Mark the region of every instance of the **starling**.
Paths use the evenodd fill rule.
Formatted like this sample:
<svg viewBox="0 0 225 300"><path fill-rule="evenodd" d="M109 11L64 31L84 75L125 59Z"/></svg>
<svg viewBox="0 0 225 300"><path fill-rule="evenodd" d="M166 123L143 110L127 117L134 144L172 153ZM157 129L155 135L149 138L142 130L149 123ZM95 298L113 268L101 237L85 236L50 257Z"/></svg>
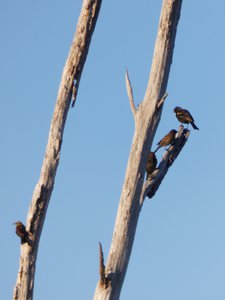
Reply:
<svg viewBox="0 0 225 300"><path fill-rule="evenodd" d="M28 233L25 227L22 222L18 221L13 224L16 225L16 233L20 238L21 240L21 244L28 242Z"/></svg>
<svg viewBox="0 0 225 300"><path fill-rule="evenodd" d="M199 130L199 128L195 125L194 120L192 116L188 110L180 108L181 107L175 107L174 111L176 114L177 119L182 123L187 124L191 123L192 127L197 130Z"/></svg>
<svg viewBox="0 0 225 300"><path fill-rule="evenodd" d="M164 136L158 143L157 146L158 144L158 146L154 152L155 154L158 150L158 149L164 146L164 147L169 145L173 143L174 142L177 131L173 129L169 132L169 133Z"/></svg>
<svg viewBox="0 0 225 300"><path fill-rule="evenodd" d="M149 177L153 172L156 168L157 164L157 160L156 156L154 152L149 152L149 154L147 160L146 168L147 176L147 180Z"/></svg>

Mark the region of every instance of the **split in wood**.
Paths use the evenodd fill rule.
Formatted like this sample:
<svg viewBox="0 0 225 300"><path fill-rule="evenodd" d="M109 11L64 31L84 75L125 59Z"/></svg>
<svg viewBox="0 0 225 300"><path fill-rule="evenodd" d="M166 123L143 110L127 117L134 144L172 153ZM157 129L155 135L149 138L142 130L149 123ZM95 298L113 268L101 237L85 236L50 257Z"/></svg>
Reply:
<svg viewBox="0 0 225 300"><path fill-rule="evenodd" d="M168 92L166 92L161 99L159 99L157 106L158 109L162 106L165 100L168 95Z"/></svg>
<svg viewBox="0 0 225 300"><path fill-rule="evenodd" d="M105 272L104 257L101 243L99 241L99 265L100 281L100 285L105 288L109 287L108 286L108 278L106 278Z"/></svg>
<svg viewBox="0 0 225 300"><path fill-rule="evenodd" d="M74 80L72 91L72 103L71 107L74 107L76 100L77 95L79 86L79 82L77 79L75 82Z"/></svg>
<svg viewBox="0 0 225 300"><path fill-rule="evenodd" d="M73 82L72 95L72 102L71 107L74 107L76 99L77 93L77 89L75 84Z"/></svg>
<svg viewBox="0 0 225 300"><path fill-rule="evenodd" d="M188 129L184 129L183 125L180 125L179 130L176 136L176 138L174 142L166 151L163 156L162 160L159 165L155 170L148 178L148 179L144 184L142 190L140 201L141 206L142 205L146 196L151 199L155 194L168 171L168 170L174 162L175 160L178 156L185 144L189 136L190 132Z"/></svg>
<svg viewBox="0 0 225 300"><path fill-rule="evenodd" d="M126 80L126 85L128 97L130 105L134 118L135 118L136 112L137 111L134 103L133 92L130 80L129 81L129 77L127 69L126 70L125 76Z"/></svg>

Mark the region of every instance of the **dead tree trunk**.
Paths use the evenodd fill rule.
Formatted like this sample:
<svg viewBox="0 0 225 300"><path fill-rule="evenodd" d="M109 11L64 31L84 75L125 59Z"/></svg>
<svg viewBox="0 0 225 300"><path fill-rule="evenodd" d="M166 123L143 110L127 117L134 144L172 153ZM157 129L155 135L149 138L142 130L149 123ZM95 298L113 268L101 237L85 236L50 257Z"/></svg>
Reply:
<svg viewBox="0 0 225 300"><path fill-rule="evenodd" d="M21 244L21 253L19 271L13 297L14 300L31 300L33 295L35 268L39 242L45 218L53 187L60 156L60 151L63 137L63 133L68 111L71 101L71 96L73 96L73 104L75 102L80 79L84 64L87 56L90 43L101 5L101 0L84 0L75 35L63 73L58 93L57 100L50 128L49 136L44 159L39 180L35 188L27 218L26 229L29 237L27 242Z"/></svg>
<svg viewBox="0 0 225 300"><path fill-rule="evenodd" d="M143 186L144 180L147 155L151 147L154 136L160 120L163 104L163 95L165 94L171 65L177 27L181 9L182 0L164 0L163 2L158 31L151 70L145 96L138 108L135 108L131 86L127 75L127 89L132 111L134 116L135 130L124 183L119 204L110 251L104 271L105 280L100 280L96 288L94 298L96 300L111 299L115 300L119 298L126 272L131 252L140 211L144 200L146 185ZM187 139L189 132L184 132L182 127L176 143L174 156L166 159L166 168L162 163L160 172L166 174L168 168L178 154ZM153 180L148 188L149 195L154 195L154 189L161 181L164 176L159 176Z"/></svg>

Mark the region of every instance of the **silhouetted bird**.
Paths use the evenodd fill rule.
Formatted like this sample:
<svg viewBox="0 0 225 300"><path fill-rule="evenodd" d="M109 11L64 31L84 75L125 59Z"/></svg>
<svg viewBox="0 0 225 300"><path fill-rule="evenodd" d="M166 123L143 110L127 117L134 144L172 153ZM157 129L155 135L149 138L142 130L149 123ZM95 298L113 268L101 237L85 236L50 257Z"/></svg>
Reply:
<svg viewBox="0 0 225 300"><path fill-rule="evenodd" d="M192 127L197 130L199 130L199 128L195 125L194 120L192 116L188 110L180 108L181 107L175 107L174 111L176 114L177 119L182 123L187 124L191 123Z"/></svg>
<svg viewBox="0 0 225 300"><path fill-rule="evenodd" d="M173 143L174 142L177 131L173 129L167 134L159 141L157 145L158 145L158 146L154 152L155 153L157 152L159 148L167 146Z"/></svg>
<svg viewBox="0 0 225 300"><path fill-rule="evenodd" d="M21 244L28 242L28 233L25 227L22 222L18 221L13 224L16 225L16 233L20 238L21 240Z"/></svg>
<svg viewBox="0 0 225 300"><path fill-rule="evenodd" d="M157 164L157 160L156 156L154 152L149 152L149 155L148 155L146 167L147 177L146 179L150 178L149 177L153 172L156 168Z"/></svg>

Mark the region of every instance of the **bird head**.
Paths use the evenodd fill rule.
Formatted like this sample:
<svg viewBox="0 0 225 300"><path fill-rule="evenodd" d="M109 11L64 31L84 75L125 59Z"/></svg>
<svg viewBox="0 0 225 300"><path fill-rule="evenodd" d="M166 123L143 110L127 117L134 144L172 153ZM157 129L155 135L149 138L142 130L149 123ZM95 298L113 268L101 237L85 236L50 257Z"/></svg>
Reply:
<svg viewBox="0 0 225 300"><path fill-rule="evenodd" d="M12 224L18 226L19 225L23 225L22 222L18 221L17 221Z"/></svg>
<svg viewBox="0 0 225 300"><path fill-rule="evenodd" d="M171 133L172 134L175 136L177 132L177 130L173 129L170 131Z"/></svg>
<svg viewBox="0 0 225 300"><path fill-rule="evenodd" d="M155 155L155 153L151 151L149 152L149 156L150 156L154 157Z"/></svg>
<svg viewBox="0 0 225 300"><path fill-rule="evenodd" d="M178 111L182 109L182 108L177 106L177 107L174 108L174 112L176 113Z"/></svg>

